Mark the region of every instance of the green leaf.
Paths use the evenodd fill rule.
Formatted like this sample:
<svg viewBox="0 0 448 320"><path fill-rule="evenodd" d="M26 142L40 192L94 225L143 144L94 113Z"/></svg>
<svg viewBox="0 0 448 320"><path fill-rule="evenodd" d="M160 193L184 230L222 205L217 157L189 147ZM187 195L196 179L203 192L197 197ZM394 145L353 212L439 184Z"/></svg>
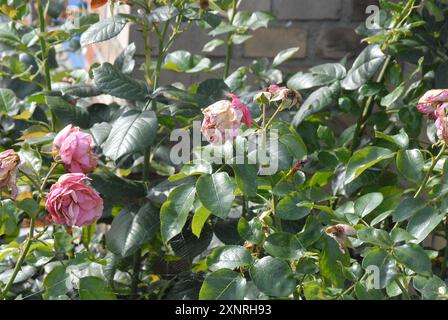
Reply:
<svg viewBox="0 0 448 320"><path fill-rule="evenodd" d="M171 191L167 202L165 202L161 208L160 214L162 238L164 242L167 242L175 236L180 234L187 220L189 212L192 208L195 196L196 189L195 189L194 185L186 184L181 184Z"/></svg>
<svg viewBox="0 0 448 320"><path fill-rule="evenodd" d="M147 17L149 23L155 23L164 22L169 20L179 15L179 12L175 6L174 6L166 5L168 6L163 6L154 8Z"/></svg>
<svg viewBox="0 0 448 320"><path fill-rule="evenodd" d="M257 191L258 184L257 183L257 175L258 169L257 165L247 164L236 164L232 165L235 175L235 180L238 187L246 196L250 197L255 195Z"/></svg>
<svg viewBox="0 0 448 320"><path fill-rule="evenodd" d="M401 222L408 219L414 215L420 210L422 209L426 206L425 202L419 199L413 198L406 198L397 206L393 213L393 221L396 222Z"/></svg>
<svg viewBox="0 0 448 320"><path fill-rule="evenodd" d="M110 63L103 63L102 65L93 69L93 75L96 86L105 93L123 99L144 101L148 99L149 95L148 89L145 83L125 74Z"/></svg>
<svg viewBox="0 0 448 320"><path fill-rule="evenodd" d="M408 147L409 143L409 137L403 129L398 134L394 135L391 136L384 133L383 132L375 131L375 138L382 139L390 142L394 144L400 148L401 149L405 149Z"/></svg>
<svg viewBox="0 0 448 320"><path fill-rule="evenodd" d="M276 210L276 215L280 218L286 220L298 220L303 218L309 214L312 209L308 207L303 206L299 207L297 205L305 200L301 194L297 192L293 192L279 201Z"/></svg>
<svg viewBox="0 0 448 320"><path fill-rule="evenodd" d="M291 133L292 134L289 134L281 135L279 141L285 146L288 151L288 152L294 159L301 160L305 158L307 154L307 149L305 144L299 135Z"/></svg>
<svg viewBox="0 0 448 320"><path fill-rule="evenodd" d="M345 185L353 181L362 173L369 168L382 161L390 158L394 156L394 154L391 150L379 147L374 146L370 146L357 151L356 151L350 159L347 165L346 173L345 178Z"/></svg>
<svg viewBox="0 0 448 320"><path fill-rule="evenodd" d="M324 246L319 256L319 266L320 272L323 278L328 279L334 286L338 287L342 287L344 283L345 278L343 270L343 266L349 266L349 262L350 258L347 251L346 254L342 254L336 241L329 237L324 237Z"/></svg>
<svg viewBox="0 0 448 320"><path fill-rule="evenodd" d="M44 280L44 285L45 289L44 298L47 299L54 299L65 295L69 290L67 287L67 281L69 281L69 277L66 272L66 266L58 265L50 271L47 275Z"/></svg>
<svg viewBox="0 0 448 320"><path fill-rule="evenodd" d="M391 283L395 277L397 273L396 263L392 256L382 249L378 248L372 248L367 254L364 258L362 264L363 268L367 270L374 266L378 268L379 274L373 273L373 276L379 276L379 288L382 289Z"/></svg>
<svg viewBox="0 0 448 320"><path fill-rule="evenodd" d="M19 230L18 225L17 227L19 221L16 206L13 201L9 200L4 200L0 202L0 236L3 235L15 237Z"/></svg>
<svg viewBox="0 0 448 320"><path fill-rule="evenodd" d="M199 300L243 300L246 293L246 279L236 272L226 269L222 269L208 274L205 279L199 293Z"/></svg>
<svg viewBox="0 0 448 320"><path fill-rule="evenodd" d="M164 69L179 72L191 73L195 73L210 69L211 64L211 60L205 57L198 55L193 55L189 52L180 50L168 54L165 59L164 63L162 67Z"/></svg>
<svg viewBox="0 0 448 320"><path fill-rule="evenodd" d="M112 223L110 231L106 235L106 244L109 250L115 254L123 258L131 255L139 249L144 244L152 239L159 229L159 212L149 204L147 204L140 208L140 209L133 207L123 209L117 217L115 217Z"/></svg>
<svg viewBox="0 0 448 320"><path fill-rule="evenodd" d="M419 183L423 180L423 176L424 158L420 150L416 149L410 150L402 150L398 151L396 161L397 169L406 179L415 183Z"/></svg>
<svg viewBox="0 0 448 320"><path fill-rule="evenodd" d="M201 176L197 181L196 186L198 196L203 205L214 215L223 219L227 217L231 209L234 198L234 184L226 172L220 172L219 173L209 174Z"/></svg>
<svg viewBox="0 0 448 320"><path fill-rule="evenodd" d="M113 124L109 136L103 145L103 151L106 156L115 161L123 156L138 152L142 152L153 143L158 128L156 114L152 111L145 111L141 112L136 110L129 110L121 115Z"/></svg>
<svg viewBox="0 0 448 320"><path fill-rule="evenodd" d="M375 193L370 193L365 195L361 197L356 200L354 206L355 212L359 217L363 218L374 210L382 203L384 198L382 194L378 192L373 192Z"/></svg>
<svg viewBox="0 0 448 320"><path fill-rule="evenodd" d="M297 260L301 258L303 254L303 247L300 243L297 237L289 233L285 232L277 232L272 234L268 237L264 243L263 247L267 253L273 256L278 258L285 259Z"/></svg>
<svg viewBox="0 0 448 320"><path fill-rule="evenodd" d="M249 270L251 278L258 289L267 295L277 297L287 297L294 292L296 285L296 281L289 265L284 261L278 258L274 258L269 256L266 256L255 263Z"/></svg>
<svg viewBox="0 0 448 320"><path fill-rule="evenodd" d="M116 297L112 290L102 278L91 276L87 276L89 277L84 277L80 279L79 286L79 294L81 300L116 300Z"/></svg>
<svg viewBox="0 0 448 320"><path fill-rule="evenodd" d="M134 43L131 43L125 48L115 60L114 63L114 67L121 71L122 73L127 74L131 74L134 68L135 64L134 56L136 51L136 47Z"/></svg>
<svg viewBox="0 0 448 320"><path fill-rule="evenodd" d="M23 144L21 148L18 153L21 162L19 166L20 170L21 170L30 175L39 178L40 176L40 171L42 167L42 159L40 153L32 148L27 144Z"/></svg>
<svg viewBox="0 0 448 320"><path fill-rule="evenodd" d="M105 198L113 203L120 203L127 204L129 200L144 198L146 195L145 185L141 182L135 181L118 176L106 169L98 169L88 175L92 179L91 182L92 186Z"/></svg>
<svg viewBox="0 0 448 320"><path fill-rule="evenodd" d="M365 227L357 232L358 238L360 240L364 242L370 243L385 248L390 248L394 243L391 238L389 234L386 231L369 227Z"/></svg>
<svg viewBox="0 0 448 320"><path fill-rule="evenodd" d="M380 104L385 107L388 108L392 106L405 92L406 88L403 84L394 89L392 92L382 98Z"/></svg>
<svg viewBox="0 0 448 320"><path fill-rule="evenodd" d="M394 255L399 262L403 264L408 268L417 273L430 275L432 266L430 260L423 248L416 244L412 244L407 244L394 248Z"/></svg>
<svg viewBox="0 0 448 320"><path fill-rule="evenodd" d="M294 47L292 48L286 49L279 52L274 58L272 65L272 67L276 67L281 64L290 59L300 50L300 47Z"/></svg>
<svg viewBox="0 0 448 320"><path fill-rule="evenodd" d="M60 97L54 96L46 96L46 102L51 111L52 111L56 118L53 120L55 125L55 129L59 131L69 124L71 124L83 128L87 128L89 124L89 116L87 110L83 107L76 106L71 104L64 99Z"/></svg>
<svg viewBox="0 0 448 320"><path fill-rule="evenodd" d="M313 92L303 103L299 110L294 117L291 124L296 128L304 119L313 114L321 111L336 101L337 95L340 90L340 86L339 82L335 82L335 83L328 87L323 87Z"/></svg>
<svg viewBox="0 0 448 320"><path fill-rule="evenodd" d="M217 47L222 45L225 43L224 40L220 39L214 39L206 43L202 49L203 52L210 52L214 51Z"/></svg>
<svg viewBox="0 0 448 320"><path fill-rule="evenodd" d="M366 47L363 51L358 57L355 61L352 67L349 71L346 77L341 84L344 89L349 90L356 90L364 84L373 77L385 60L385 56L381 49L379 45L374 44Z"/></svg>
<svg viewBox="0 0 448 320"><path fill-rule="evenodd" d="M195 213L192 220L192 233L199 239L203 228L205 224L211 213L210 211L203 207L200 207Z"/></svg>
<svg viewBox="0 0 448 320"><path fill-rule="evenodd" d="M430 300L437 300L442 294L447 292L447 285L443 280L438 277L434 275L430 278L425 277L417 275L419 276L414 277L413 284L414 288L422 294L423 299Z"/></svg>
<svg viewBox="0 0 448 320"><path fill-rule="evenodd" d="M219 269L234 269L240 267L245 267L252 264L252 257L249 251L245 248L241 246L231 245L215 248L207 257L207 264L210 270L215 271Z"/></svg>
<svg viewBox="0 0 448 320"><path fill-rule="evenodd" d="M442 221L445 215L446 214L442 213L431 207L425 207L417 212L409 221L407 226L407 230L410 234L417 239L410 241L414 243L419 243L425 239Z"/></svg>
<svg viewBox="0 0 448 320"><path fill-rule="evenodd" d="M18 110L19 112L19 107L17 103L17 99L15 94L12 90L4 88L0 88L0 114L4 114L11 115L16 114Z"/></svg>
<svg viewBox="0 0 448 320"><path fill-rule="evenodd" d="M17 207L25 212L32 218L36 218L37 215L40 211L40 206L34 199L28 198L23 199L23 200L16 202Z"/></svg>
<svg viewBox="0 0 448 320"><path fill-rule="evenodd" d="M242 216L239 220L237 228L239 234L243 239L248 241L252 243L258 244L261 243L264 238L263 226L261 221L256 217L249 221L249 222L243 217Z"/></svg>
<svg viewBox="0 0 448 320"><path fill-rule="evenodd" d="M120 15L116 15L108 18L104 18L89 27L81 36L80 40L81 46L85 46L91 44L108 40L118 35L123 29L128 22L126 18Z"/></svg>

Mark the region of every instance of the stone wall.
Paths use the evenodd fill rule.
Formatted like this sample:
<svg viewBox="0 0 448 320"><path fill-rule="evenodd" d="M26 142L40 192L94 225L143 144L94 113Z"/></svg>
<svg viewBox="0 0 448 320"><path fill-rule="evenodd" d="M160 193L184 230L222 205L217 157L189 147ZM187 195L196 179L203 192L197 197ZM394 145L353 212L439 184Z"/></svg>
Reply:
<svg viewBox="0 0 448 320"><path fill-rule="evenodd" d="M362 48L359 37L355 34L354 29L367 18L366 9L369 4L377 4L379 0L243 0L239 10L256 11L270 11L277 17L277 21L271 23L268 29L260 29L255 32L253 38L242 45L234 46L232 60L232 70L241 65L248 65L255 59L262 57L273 57L280 51L287 48L299 46L300 50L294 58L281 67L287 73L294 73L321 63L338 61L345 56L352 57L358 53ZM211 38L202 30L194 26L181 36L172 50L185 50L198 54L202 54L201 49ZM161 81L164 84L180 81L187 84L199 80L205 75L187 75L170 72L164 72ZM130 41L136 43L138 62L143 62L143 47L140 33L136 30L131 28ZM215 63L224 61L224 50L222 47L208 55Z"/></svg>

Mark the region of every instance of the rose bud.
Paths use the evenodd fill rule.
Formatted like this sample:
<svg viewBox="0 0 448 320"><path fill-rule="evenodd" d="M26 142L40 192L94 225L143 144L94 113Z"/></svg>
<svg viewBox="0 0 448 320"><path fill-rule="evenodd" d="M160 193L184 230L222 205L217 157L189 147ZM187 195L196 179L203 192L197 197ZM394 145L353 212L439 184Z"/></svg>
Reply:
<svg viewBox="0 0 448 320"><path fill-rule="evenodd" d="M76 173L86 173L94 170L97 164L97 160L92 150L96 146L91 135L80 131L80 127L73 127L72 125L68 125L56 135L53 143L52 150L54 153L54 159L57 160L59 156L64 165L69 172Z"/></svg>
<svg viewBox="0 0 448 320"><path fill-rule="evenodd" d="M210 143L218 145L225 143L227 141L232 140L238 136L241 123L244 122L248 128L251 126L251 116L247 106L242 103L237 96L233 94L229 94L228 97L232 99L232 101L222 100L215 103L203 110L204 118L202 125L201 131Z"/></svg>
<svg viewBox="0 0 448 320"><path fill-rule="evenodd" d="M103 210L103 200L95 190L91 186L86 184L86 181L90 180L87 176L82 173L63 174L56 183L52 185L46 199L46 207L52 220L56 224L70 226L82 226L91 224L101 217Z"/></svg>
<svg viewBox="0 0 448 320"><path fill-rule="evenodd" d="M448 88L443 90L430 90L425 93L419 100L417 105L417 109L422 113L433 119L436 117L435 112L437 108L443 104L448 102Z"/></svg>
<svg viewBox="0 0 448 320"><path fill-rule="evenodd" d="M342 254L345 254L346 250L346 244L347 236L356 235L356 230L350 226L343 224L337 224L337 225L326 228L325 233L333 238L338 242L339 246L339 248Z"/></svg>
<svg viewBox="0 0 448 320"><path fill-rule="evenodd" d="M11 149L6 150L0 153L0 189L8 186L11 190L11 198L15 199L18 194L18 189L16 183L16 173L17 167L20 162L20 158L16 152Z"/></svg>
<svg viewBox="0 0 448 320"><path fill-rule="evenodd" d="M302 98L301 94L297 91L289 88L276 85L271 85L265 90L260 92L254 97L254 101L258 101L263 95L271 102L275 102L279 101L287 108L294 106L299 106L302 102Z"/></svg>

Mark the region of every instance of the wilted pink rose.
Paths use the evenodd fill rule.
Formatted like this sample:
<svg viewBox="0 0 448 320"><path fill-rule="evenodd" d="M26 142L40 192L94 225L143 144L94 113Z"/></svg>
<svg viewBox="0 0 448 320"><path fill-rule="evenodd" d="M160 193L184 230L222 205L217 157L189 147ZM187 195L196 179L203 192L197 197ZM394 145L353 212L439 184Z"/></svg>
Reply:
<svg viewBox="0 0 448 320"><path fill-rule="evenodd" d="M244 122L249 128L251 124L251 118L249 110L239 99L236 95L230 94L229 96L233 101L222 100L215 103L203 110L204 118L202 125L201 131L210 143L219 145L227 141L232 140L238 136L241 123Z"/></svg>
<svg viewBox="0 0 448 320"><path fill-rule="evenodd" d="M92 150L96 146L91 135L80 131L80 127L73 127L72 125L68 125L61 131L57 135L54 140L52 149L55 154L54 156L55 160L59 157L64 164L67 170L73 173L84 173L93 171L97 164L97 160Z"/></svg>
<svg viewBox="0 0 448 320"><path fill-rule="evenodd" d="M339 248L342 254L345 254L346 250L346 244L347 236L357 235L355 234L357 233L355 229L348 225L342 224L336 224L338 225L328 227L325 231L327 235L331 236L333 238L338 242L339 246Z"/></svg>
<svg viewBox="0 0 448 320"><path fill-rule="evenodd" d="M436 118L435 123L435 125L437 129L437 135L439 139L444 141L448 144L448 118L446 114L446 108L448 104L442 104L441 106L437 108L434 114Z"/></svg>
<svg viewBox="0 0 448 320"><path fill-rule="evenodd" d="M46 199L46 207L52 220L55 224L71 226L82 226L91 224L101 217L103 209L103 200L95 190L91 186L86 184L89 179L84 173L71 173L62 175L56 183L52 185Z"/></svg>
<svg viewBox="0 0 448 320"><path fill-rule="evenodd" d="M428 90L419 100L417 105L417 109L422 113L428 116L433 119L436 117L435 113L437 108L438 108L443 104L448 102L448 89Z"/></svg>
<svg viewBox="0 0 448 320"><path fill-rule="evenodd" d="M11 198L15 199L18 194L18 189L16 183L16 171L17 167L20 162L20 158L17 153L11 149L6 150L0 153L0 189L8 186L11 190Z"/></svg>

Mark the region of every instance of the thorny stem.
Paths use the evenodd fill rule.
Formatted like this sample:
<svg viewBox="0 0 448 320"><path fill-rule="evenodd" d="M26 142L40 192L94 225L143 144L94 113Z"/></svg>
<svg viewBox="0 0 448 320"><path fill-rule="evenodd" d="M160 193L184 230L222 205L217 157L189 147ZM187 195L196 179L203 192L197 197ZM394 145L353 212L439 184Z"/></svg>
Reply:
<svg viewBox="0 0 448 320"><path fill-rule="evenodd" d="M368 118L369 118L372 112L374 104L373 96L369 96L365 102L364 108L362 113L358 120L353 138L351 149L352 154L358 146ZM403 10L400 15L393 24L391 29L399 28L406 20L412 12L415 7L414 6L415 0L413 0L408 2ZM381 70L376 79L377 84L378 83L382 82L386 71L391 61L392 57L389 55L386 59ZM400 35L393 35L391 42L397 41L399 36ZM388 42L384 43L381 49L384 51L388 44Z"/></svg>
<svg viewBox="0 0 448 320"><path fill-rule="evenodd" d="M444 142L443 145L439 153L436 157L437 158L433 158L432 163L419 188L416 193L415 192L414 198L418 198L421 194L425 188L432 172L437 163L443 155L446 149L446 145Z"/></svg>
<svg viewBox="0 0 448 320"><path fill-rule="evenodd" d="M47 91L51 91L52 89L51 78L50 73L50 69L48 61L48 51L44 35L46 27L45 21L45 17L44 8L42 4L42 0L37 0L37 9L39 24L39 29L40 31L39 38L42 54L42 59L44 70L45 82Z"/></svg>
<svg viewBox="0 0 448 320"><path fill-rule="evenodd" d="M230 64L232 52L233 42L232 38L233 36L233 32L229 32L227 37L226 44L226 58L225 63L224 74L223 76L225 80L229 75L230 69ZM230 16L230 25L232 25L234 21L237 9L237 0L233 0L232 5L232 10Z"/></svg>
<svg viewBox="0 0 448 320"><path fill-rule="evenodd" d="M35 219L31 217L30 228L29 233L25 242L25 246L22 251L16 264L12 274L8 282L5 287L1 292L0 295L1 299L6 299L6 296L14 282L18 273L19 272L28 252L30 248L33 239L34 233L35 223Z"/></svg>

